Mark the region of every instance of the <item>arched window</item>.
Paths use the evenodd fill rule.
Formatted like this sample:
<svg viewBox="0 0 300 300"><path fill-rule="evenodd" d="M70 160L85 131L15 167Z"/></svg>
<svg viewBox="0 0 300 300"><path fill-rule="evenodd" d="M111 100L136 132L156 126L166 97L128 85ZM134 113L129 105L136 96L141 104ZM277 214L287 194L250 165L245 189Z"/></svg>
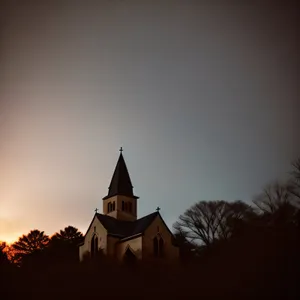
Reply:
<svg viewBox="0 0 300 300"><path fill-rule="evenodd" d="M127 263L131 264L135 263L137 259L135 255L131 250L129 247L128 247L124 255L124 262Z"/></svg>
<svg viewBox="0 0 300 300"><path fill-rule="evenodd" d="M128 211L131 212L132 212L132 203L130 201L128 204Z"/></svg>
<svg viewBox="0 0 300 300"><path fill-rule="evenodd" d="M155 256L157 257L159 253L159 246L158 239L156 236L153 240L153 252L154 256Z"/></svg>
<svg viewBox="0 0 300 300"><path fill-rule="evenodd" d="M109 201L108 206L108 212L112 211L111 210L111 203Z"/></svg>
<svg viewBox="0 0 300 300"><path fill-rule="evenodd" d="M125 204L123 200L122 202L122 210L123 212L125 208Z"/></svg>
<svg viewBox="0 0 300 300"><path fill-rule="evenodd" d="M95 253L99 252L98 251L98 238L95 234L94 238L95 244Z"/></svg>
<svg viewBox="0 0 300 300"><path fill-rule="evenodd" d="M124 208L125 206L124 210L127 211L128 211L128 203L126 202L125 201Z"/></svg>
<svg viewBox="0 0 300 300"><path fill-rule="evenodd" d="M159 240L159 256L162 257L164 256L164 241L161 237Z"/></svg>
<svg viewBox="0 0 300 300"><path fill-rule="evenodd" d="M164 255L164 240L158 235L159 236L155 236L155 238L153 240L153 253L155 257L163 257Z"/></svg>
<svg viewBox="0 0 300 300"><path fill-rule="evenodd" d="M112 206L112 210L115 211L115 201L114 201Z"/></svg>
<svg viewBox="0 0 300 300"><path fill-rule="evenodd" d="M98 237L95 235L93 235L91 242L91 257L94 257L95 255L98 251Z"/></svg>

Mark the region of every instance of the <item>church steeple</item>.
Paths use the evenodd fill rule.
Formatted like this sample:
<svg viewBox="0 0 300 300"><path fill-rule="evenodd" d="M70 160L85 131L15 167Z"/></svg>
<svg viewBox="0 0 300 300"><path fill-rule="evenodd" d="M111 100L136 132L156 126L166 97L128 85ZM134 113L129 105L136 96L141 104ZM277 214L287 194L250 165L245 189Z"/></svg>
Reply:
<svg viewBox="0 0 300 300"><path fill-rule="evenodd" d="M133 188L127 167L122 153L123 149L121 147L119 158L112 177L109 187L108 194L103 199L103 213L111 216L115 218L120 220L124 220L133 221L137 219L137 200L139 197L135 196L133 192Z"/></svg>
<svg viewBox="0 0 300 300"><path fill-rule="evenodd" d="M123 150L121 146L120 151L120 155L116 166L109 187L108 195L103 198L103 200L107 199L114 196L119 195L131 197L138 199L138 197L134 196L133 192L133 188L129 174L124 158L122 152Z"/></svg>

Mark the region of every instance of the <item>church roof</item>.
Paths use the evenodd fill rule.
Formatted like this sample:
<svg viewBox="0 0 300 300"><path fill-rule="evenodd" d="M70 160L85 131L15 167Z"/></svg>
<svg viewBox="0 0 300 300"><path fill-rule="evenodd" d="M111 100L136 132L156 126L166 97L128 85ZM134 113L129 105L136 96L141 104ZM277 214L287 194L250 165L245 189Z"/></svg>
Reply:
<svg viewBox="0 0 300 300"><path fill-rule="evenodd" d="M139 234L143 233L159 214L159 212L155 212L146 216L135 221L121 221L107 215L98 214L98 212L96 215L98 219L105 228L106 229L108 234L116 236L122 238L126 238Z"/></svg>
<svg viewBox="0 0 300 300"><path fill-rule="evenodd" d="M107 199L116 195L121 195L131 197L133 197L137 199L139 197L134 196L133 191L133 187L131 181L126 164L124 158L122 154L122 149L121 147L120 154L120 155L115 169L109 187L108 195L103 198L103 200Z"/></svg>

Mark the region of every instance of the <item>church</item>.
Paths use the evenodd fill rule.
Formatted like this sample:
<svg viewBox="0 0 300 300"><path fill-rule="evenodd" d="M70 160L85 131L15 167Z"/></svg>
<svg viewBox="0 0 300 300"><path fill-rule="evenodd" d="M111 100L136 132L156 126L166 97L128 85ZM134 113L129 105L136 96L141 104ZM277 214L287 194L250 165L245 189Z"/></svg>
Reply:
<svg viewBox="0 0 300 300"><path fill-rule="evenodd" d="M159 212L159 209L152 213L138 219L137 214L138 197L134 195L133 188L127 167L122 152L122 148L109 186L108 193L103 199L103 213L101 214L96 212L84 237L84 241L79 247L79 255L80 261L87 257L94 257L100 250L106 255L112 257L121 261L125 260L158 259L178 259L179 255L179 249L173 244L174 238L172 233L165 223Z"/></svg>

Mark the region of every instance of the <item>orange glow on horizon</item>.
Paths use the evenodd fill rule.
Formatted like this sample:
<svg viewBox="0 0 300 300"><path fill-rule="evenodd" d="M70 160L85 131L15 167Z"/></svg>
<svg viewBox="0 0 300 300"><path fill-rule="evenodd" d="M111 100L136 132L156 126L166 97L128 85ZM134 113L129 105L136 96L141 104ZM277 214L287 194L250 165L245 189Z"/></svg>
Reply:
<svg viewBox="0 0 300 300"><path fill-rule="evenodd" d="M6 234L1 234L0 239L1 242L5 242L6 244L10 245L17 241L23 234L21 233L14 233L16 234L12 234L4 235Z"/></svg>

